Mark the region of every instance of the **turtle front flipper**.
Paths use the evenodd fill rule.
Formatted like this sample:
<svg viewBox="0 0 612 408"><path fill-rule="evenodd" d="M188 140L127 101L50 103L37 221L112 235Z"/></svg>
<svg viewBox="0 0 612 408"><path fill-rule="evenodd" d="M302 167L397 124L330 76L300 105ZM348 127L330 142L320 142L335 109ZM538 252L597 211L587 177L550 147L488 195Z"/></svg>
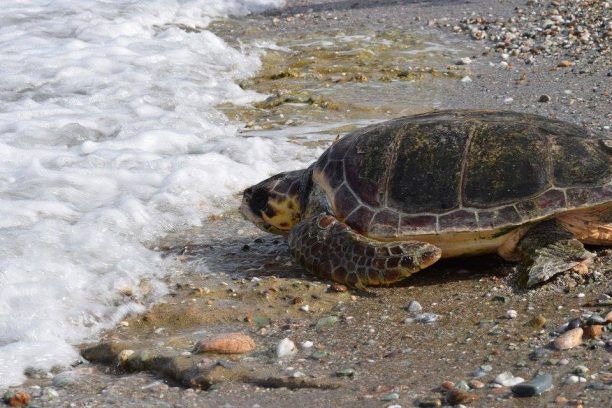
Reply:
<svg viewBox="0 0 612 408"><path fill-rule="evenodd" d="M384 242L369 239L359 234L331 215L322 214L302 221L289 232L289 245L292 256L304 267L315 275L360 289L368 285L376 286L396 282L436 262L441 257L441 250L436 246L423 242L416 241Z"/></svg>
<svg viewBox="0 0 612 408"><path fill-rule="evenodd" d="M549 220L533 226L518 243L517 249L523 259L524 271L520 279L523 286L530 287L548 280L555 275L589 263L594 255L585 249L582 243L575 238L572 233L566 230L556 220Z"/></svg>

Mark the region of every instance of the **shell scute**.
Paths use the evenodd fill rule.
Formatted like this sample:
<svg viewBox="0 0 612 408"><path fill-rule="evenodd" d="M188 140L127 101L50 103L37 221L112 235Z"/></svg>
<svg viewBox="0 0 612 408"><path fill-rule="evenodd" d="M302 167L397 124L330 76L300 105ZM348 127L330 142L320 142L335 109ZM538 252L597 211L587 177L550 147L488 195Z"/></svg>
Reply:
<svg viewBox="0 0 612 408"><path fill-rule="evenodd" d="M463 192L463 202L464 206L480 208L491 208L505 202L511 202L533 196L544 191L550 187L547 166L547 157L548 143L545 137L535 134L527 124L501 124L493 123L481 127L472 138L464 175L465 185Z"/></svg>

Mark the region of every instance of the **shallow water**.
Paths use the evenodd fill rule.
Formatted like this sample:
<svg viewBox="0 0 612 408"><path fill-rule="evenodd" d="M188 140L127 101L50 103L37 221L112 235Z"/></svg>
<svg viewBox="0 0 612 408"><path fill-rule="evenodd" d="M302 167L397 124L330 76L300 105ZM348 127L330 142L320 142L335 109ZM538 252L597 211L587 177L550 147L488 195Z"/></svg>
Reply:
<svg viewBox="0 0 612 408"><path fill-rule="evenodd" d="M172 230L198 224L209 214L223 211L234 192L277 171L301 166L313 157L309 151L281 138L243 137L214 106L227 100L240 105L263 97L240 88L235 82L254 74L260 66L259 49L235 49L205 28L213 18L229 14L239 15L281 2L274 0L233 0L77 1L6 3L0 10L0 290L0 387L21 382L27 365L46 369L56 364L68 364L79 357L72 345L92 336L164 293L165 287L159 280L175 267L145 245Z"/></svg>

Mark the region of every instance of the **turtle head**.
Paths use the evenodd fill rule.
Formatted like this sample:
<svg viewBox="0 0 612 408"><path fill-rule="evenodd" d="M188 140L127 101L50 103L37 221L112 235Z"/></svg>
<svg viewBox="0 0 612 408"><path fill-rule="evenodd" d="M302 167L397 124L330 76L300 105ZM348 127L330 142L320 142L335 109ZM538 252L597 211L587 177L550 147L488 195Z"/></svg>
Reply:
<svg viewBox="0 0 612 408"><path fill-rule="evenodd" d="M243 194L243 198L240 210L244 217L263 230L269 232L281 235L287 235L294 225L301 220L300 197L300 188L304 170L299 170L278 174L246 189Z"/></svg>

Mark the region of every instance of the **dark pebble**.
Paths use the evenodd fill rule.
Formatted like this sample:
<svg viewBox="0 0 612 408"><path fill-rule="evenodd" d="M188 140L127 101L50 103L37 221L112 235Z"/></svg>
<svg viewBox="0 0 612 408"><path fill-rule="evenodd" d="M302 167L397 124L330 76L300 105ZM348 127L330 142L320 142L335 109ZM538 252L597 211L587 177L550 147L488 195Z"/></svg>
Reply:
<svg viewBox="0 0 612 408"><path fill-rule="evenodd" d="M536 361L544 357L549 353L548 350L547 350L543 348L539 348L537 349L536 349L529 354L529 359L532 361Z"/></svg>
<svg viewBox="0 0 612 408"><path fill-rule="evenodd" d="M538 102L545 103L550 102L551 98L549 95L544 94L539 97Z"/></svg>
<svg viewBox="0 0 612 408"><path fill-rule="evenodd" d="M606 319L599 315L595 314L594 314L590 316L587 321L587 325L605 325L606 323Z"/></svg>
<svg viewBox="0 0 612 408"><path fill-rule="evenodd" d="M567 331L580 327L582 322L580 318L576 318L574 319L573 319L568 322L568 325L565 331Z"/></svg>
<svg viewBox="0 0 612 408"><path fill-rule="evenodd" d="M540 395L545 392L552 388L552 374L544 374L538 375L531 380L526 382L521 383L514 386L511 389L514 394L520 397L530 397Z"/></svg>

